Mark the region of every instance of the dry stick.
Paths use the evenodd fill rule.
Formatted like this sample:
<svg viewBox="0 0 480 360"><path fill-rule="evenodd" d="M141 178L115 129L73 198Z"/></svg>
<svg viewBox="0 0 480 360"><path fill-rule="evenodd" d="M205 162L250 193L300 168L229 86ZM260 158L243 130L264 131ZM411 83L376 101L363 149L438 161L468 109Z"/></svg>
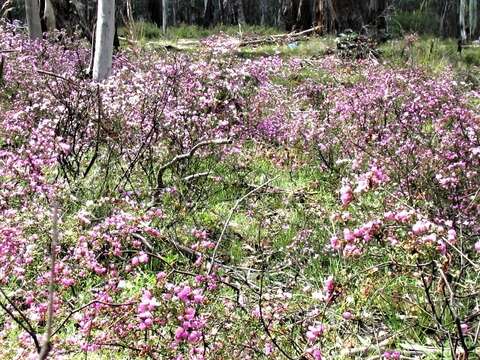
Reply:
<svg viewBox="0 0 480 360"><path fill-rule="evenodd" d="M58 241L59 236L58 229L58 205L55 199L53 202L53 223L50 256L50 268L49 291L48 303L47 322L47 327L45 339L40 353L38 359L42 360L46 359L51 349L51 345L50 341L52 333L53 315L54 291L55 272L56 254L56 249Z"/></svg>
<svg viewBox="0 0 480 360"><path fill-rule="evenodd" d="M445 274L443 270L439 264L436 265L444 282L450 294L450 298L446 300L451 313L453 315L457 330L460 339L460 343L466 355L468 359L469 350L466 344L463 333L461 327L461 322L456 310L454 308L455 304L454 303L454 293Z"/></svg>
<svg viewBox="0 0 480 360"><path fill-rule="evenodd" d="M231 210L224 224L222 231L214 249L211 259L210 270L209 268L208 274L210 275L213 269L215 262L216 255L220 244L223 239L224 235L234 213L240 204L247 198L270 183L277 179L281 175L278 175L266 181L249 192L237 200Z"/></svg>
<svg viewBox="0 0 480 360"><path fill-rule="evenodd" d="M273 344L286 358L290 360L294 360L294 358L287 353L277 342L275 338L271 333L269 328L269 324L267 324L263 315L262 299L263 295L264 286L263 284L264 282L265 268L261 269L263 270L260 277L260 289L258 306L259 308L259 314L260 320L265 332L270 339Z"/></svg>
<svg viewBox="0 0 480 360"><path fill-rule="evenodd" d="M38 69L36 71L37 73L53 77L57 79L60 79L65 81L73 85L77 85L77 83L73 80L52 72L51 72Z"/></svg>
<svg viewBox="0 0 480 360"><path fill-rule="evenodd" d="M260 39L243 41L238 45L241 47L258 44L275 42L275 41L279 40L288 39L294 39L314 32L321 29L320 25L316 27L299 32L293 32L285 34L281 34L268 36Z"/></svg>
<svg viewBox="0 0 480 360"><path fill-rule="evenodd" d="M0 306L14 321L30 335L33 340L37 352L40 352L41 348L40 344L36 335L37 335L35 331L28 320L25 316L8 297L0 286L0 292L5 298L10 305L18 312L22 319L18 319L14 314L8 307L8 306L0 302Z"/></svg>
<svg viewBox="0 0 480 360"><path fill-rule="evenodd" d="M453 249L459 253L459 255L472 265L475 269L479 269L480 267L480 265L479 265L475 263L471 260L459 249L452 243L448 240L445 239L445 243L446 241Z"/></svg>
<svg viewBox="0 0 480 360"><path fill-rule="evenodd" d="M176 156L171 160L161 166L157 173L157 192L163 187L163 174L168 168L172 166L176 163L182 160L188 159L192 157L199 148L211 145L218 145L229 144L233 141L230 139L215 139L211 140L208 140L200 142L195 145L187 152Z"/></svg>
<svg viewBox="0 0 480 360"><path fill-rule="evenodd" d="M109 303L98 300L94 300L76 309L72 310L60 324L55 331L53 331L51 335L55 335L58 331L60 331L69 319L75 314L95 304L100 304L112 307L116 307L129 306L137 304L137 302L121 303Z"/></svg>

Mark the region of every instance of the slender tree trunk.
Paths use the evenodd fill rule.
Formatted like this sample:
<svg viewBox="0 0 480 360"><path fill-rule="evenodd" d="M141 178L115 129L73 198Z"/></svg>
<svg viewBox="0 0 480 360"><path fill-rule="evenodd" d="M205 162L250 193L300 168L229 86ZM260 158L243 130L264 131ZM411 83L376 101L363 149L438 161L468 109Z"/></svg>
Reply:
<svg viewBox="0 0 480 360"><path fill-rule="evenodd" d="M40 17L40 11L39 4L38 0L26 0L25 3L26 16L28 28L30 39L42 38L42 33Z"/></svg>
<svg viewBox="0 0 480 360"><path fill-rule="evenodd" d="M476 35L477 26L478 20L478 0L469 0L469 35L470 39L474 38Z"/></svg>
<svg viewBox="0 0 480 360"><path fill-rule="evenodd" d="M245 15L244 11L243 0L236 0L237 16L238 23L242 25L246 23Z"/></svg>
<svg viewBox="0 0 480 360"><path fill-rule="evenodd" d="M214 17L214 13L213 0L204 0L203 23L204 27L210 27L213 23Z"/></svg>
<svg viewBox="0 0 480 360"><path fill-rule="evenodd" d="M218 0L219 16L220 23L223 24L225 23L225 14L223 0Z"/></svg>
<svg viewBox="0 0 480 360"><path fill-rule="evenodd" d="M101 81L105 79L110 75L112 66L113 46L115 27L115 0L99 0L98 4L95 46L93 73L93 79L96 81Z"/></svg>
<svg viewBox="0 0 480 360"><path fill-rule="evenodd" d="M56 20L54 8L52 4L51 0L45 0L43 15L46 26L47 31L52 31L56 29Z"/></svg>
<svg viewBox="0 0 480 360"><path fill-rule="evenodd" d="M313 21L311 10L312 8L310 0L300 0L297 11L297 17L296 21L297 25L296 27L299 29L303 29L303 30L311 28Z"/></svg>
<svg viewBox="0 0 480 360"><path fill-rule="evenodd" d="M167 14L168 16L167 10L168 12L167 4L167 0L162 0L162 28L163 34L166 34L167 24Z"/></svg>
<svg viewBox="0 0 480 360"><path fill-rule="evenodd" d="M172 25L175 26L177 25L177 0L173 0L172 3Z"/></svg>
<svg viewBox="0 0 480 360"><path fill-rule="evenodd" d="M278 10L276 16L276 26L282 29L286 28L285 27L285 24L283 16L283 14L284 0L278 0Z"/></svg>
<svg viewBox="0 0 480 360"><path fill-rule="evenodd" d="M162 11L162 7L160 5L160 1L162 0L148 0L148 9L150 14L151 20L154 23L159 27L163 26L162 21L162 14L161 16Z"/></svg>
<svg viewBox="0 0 480 360"><path fill-rule="evenodd" d="M460 0L459 16L460 34L460 38L462 42L462 43L466 42L467 36L465 21L465 19L466 5L465 0Z"/></svg>
<svg viewBox="0 0 480 360"><path fill-rule="evenodd" d="M260 0L260 9L261 13L260 18L260 24L261 26L265 26L266 25L267 7L267 0Z"/></svg>

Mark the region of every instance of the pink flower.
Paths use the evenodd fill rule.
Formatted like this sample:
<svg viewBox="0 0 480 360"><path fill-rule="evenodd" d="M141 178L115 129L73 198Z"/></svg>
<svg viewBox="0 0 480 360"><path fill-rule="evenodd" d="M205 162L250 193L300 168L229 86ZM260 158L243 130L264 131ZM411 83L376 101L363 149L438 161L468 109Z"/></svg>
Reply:
<svg viewBox="0 0 480 360"><path fill-rule="evenodd" d="M334 290L335 285L334 283L333 276L330 275L326 280L324 284L324 288L325 292L330 293L332 293Z"/></svg>
<svg viewBox="0 0 480 360"><path fill-rule="evenodd" d="M198 331L192 331L188 336L188 342L190 343L194 343L198 342L201 338L201 333Z"/></svg>
<svg viewBox="0 0 480 360"><path fill-rule="evenodd" d="M143 264L147 263L149 259L148 254L142 252L138 258L138 262L142 264Z"/></svg>
<svg viewBox="0 0 480 360"><path fill-rule="evenodd" d="M447 240L450 242L454 244L456 241L457 236L456 235L456 231L453 229L449 229L448 231L448 235Z"/></svg>
<svg viewBox="0 0 480 360"><path fill-rule="evenodd" d="M421 235L428 231L428 230L430 227L430 223L426 221L419 221L412 226L412 231L414 234L415 235Z"/></svg>
<svg viewBox="0 0 480 360"><path fill-rule="evenodd" d="M331 247L335 250L339 250L341 248L341 244L337 236L332 236L330 240L330 243Z"/></svg>
<svg viewBox="0 0 480 360"><path fill-rule="evenodd" d="M350 229L346 228L343 230L344 238L347 242L352 242L356 239L355 238L354 234Z"/></svg>
<svg viewBox="0 0 480 360"><path fill-rule="evenodd" d="M308 350L307 348L307 353L308 353L312 356L314 360L321 360L323 359L322 354L320 349L316 348L309 348Z"/></svg>
<svg viewBox="0 0 480 360"><path fill-rule="evenodd" d="M353 199L353 193L352 189L350 185L345 185L341 187L340 192L340 198L343 206L346 207L350 204Z"/></svg>
<svg viewBox="0 0 480 360"><path fill-rule="evenodd" d="M184 340L188 338L188 334L183 327L178 327L175 332L175 338L177 341L180 340Z"/></svg>
<svg viewBox="0 0 480 360"><path fill-rule="evenodd" d="M476 251L476 252L480 253L480 240L476 242L474 246L474 247Z"/></svg>
<svg viewBox="0 0 480 360"><path fill-rule="evenodd" d="M351 320L353 317L352 313L348 311L344 311L342 315L343 319L347 320Z"/></svg>
<svg viewBox="0 0 480 360"><path fill-rule="evenodd" d="M324 330L324 326L321 324L314 326L309 326L307 331L306 336L309 341L310 342L314 342L322 335L323 335Z"/></svg>

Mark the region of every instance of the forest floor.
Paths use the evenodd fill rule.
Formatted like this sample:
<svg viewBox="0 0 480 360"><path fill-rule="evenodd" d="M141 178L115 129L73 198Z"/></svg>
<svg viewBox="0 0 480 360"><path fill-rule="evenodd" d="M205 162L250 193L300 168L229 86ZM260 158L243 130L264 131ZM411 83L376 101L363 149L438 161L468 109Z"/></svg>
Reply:
<svg viewBox="0 0 480 360"><path fill-rule="evenodd" d="M165 40L154 34L131 41L115 57L113 75L104 83L96 85L82 75L89 62L88 50L76 41L28 43L24 37L5 27L0 34L0 49L16 50L7 54L0 98L0 272L2 282L0 357L6 359L35 358L34 337L41 339L48 326L49 268L44 267L51 255L52 229L59 230L55 271L52 359L300 359L474 359L480 355L480 242L478 238L480 219L480 50L471 47L458 55L454 41L408 36L373 48L361 46L338 52L336 39L331 37L256 46L237 46L245 37L228 30L202 38L182 28ZM267 37L278 33L266 29L248 36ZM53 220L55 209L61 214L57 226Z"/></svg>

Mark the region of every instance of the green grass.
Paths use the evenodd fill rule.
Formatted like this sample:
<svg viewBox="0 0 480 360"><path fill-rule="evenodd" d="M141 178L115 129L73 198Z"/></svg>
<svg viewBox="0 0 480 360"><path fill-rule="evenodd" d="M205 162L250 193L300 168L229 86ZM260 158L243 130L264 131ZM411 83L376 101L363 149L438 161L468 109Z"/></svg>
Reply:
<svg viewBox="0 0 480 360"><path fill-rule="evenodd" d="M189 25L183 24L173 27L168 27L165 34L163 33L162 29L155 24L150 22L140 21L136 21L133 26L133 32L136 38L144 41L151 40L167 40L174 41L180 39L200 39L221 33L231 36L239 36L252 35L261 36L272 35L281 33L281 31L272 27L264 27L253 25L234 26L230 25L219 25L210 28L206 28L196 25ZM120 27L119 32L120 36L124 36L127 35L129 29L126 27Z"/></svg>
<svg viewBox="0 0 480 360"><path fill-rule="evenodd" d="M381 53L383 58L393 64L405 67L405 63L415 66L420 66L438 73L450 67L459 71L471 70L480 65L480 47L467 47L463 49L462 53L457 52L457 43L455 39L443 39L427 36L420 37L409 46L404 39L400 39L392 40L380 46Z"/></svg>

